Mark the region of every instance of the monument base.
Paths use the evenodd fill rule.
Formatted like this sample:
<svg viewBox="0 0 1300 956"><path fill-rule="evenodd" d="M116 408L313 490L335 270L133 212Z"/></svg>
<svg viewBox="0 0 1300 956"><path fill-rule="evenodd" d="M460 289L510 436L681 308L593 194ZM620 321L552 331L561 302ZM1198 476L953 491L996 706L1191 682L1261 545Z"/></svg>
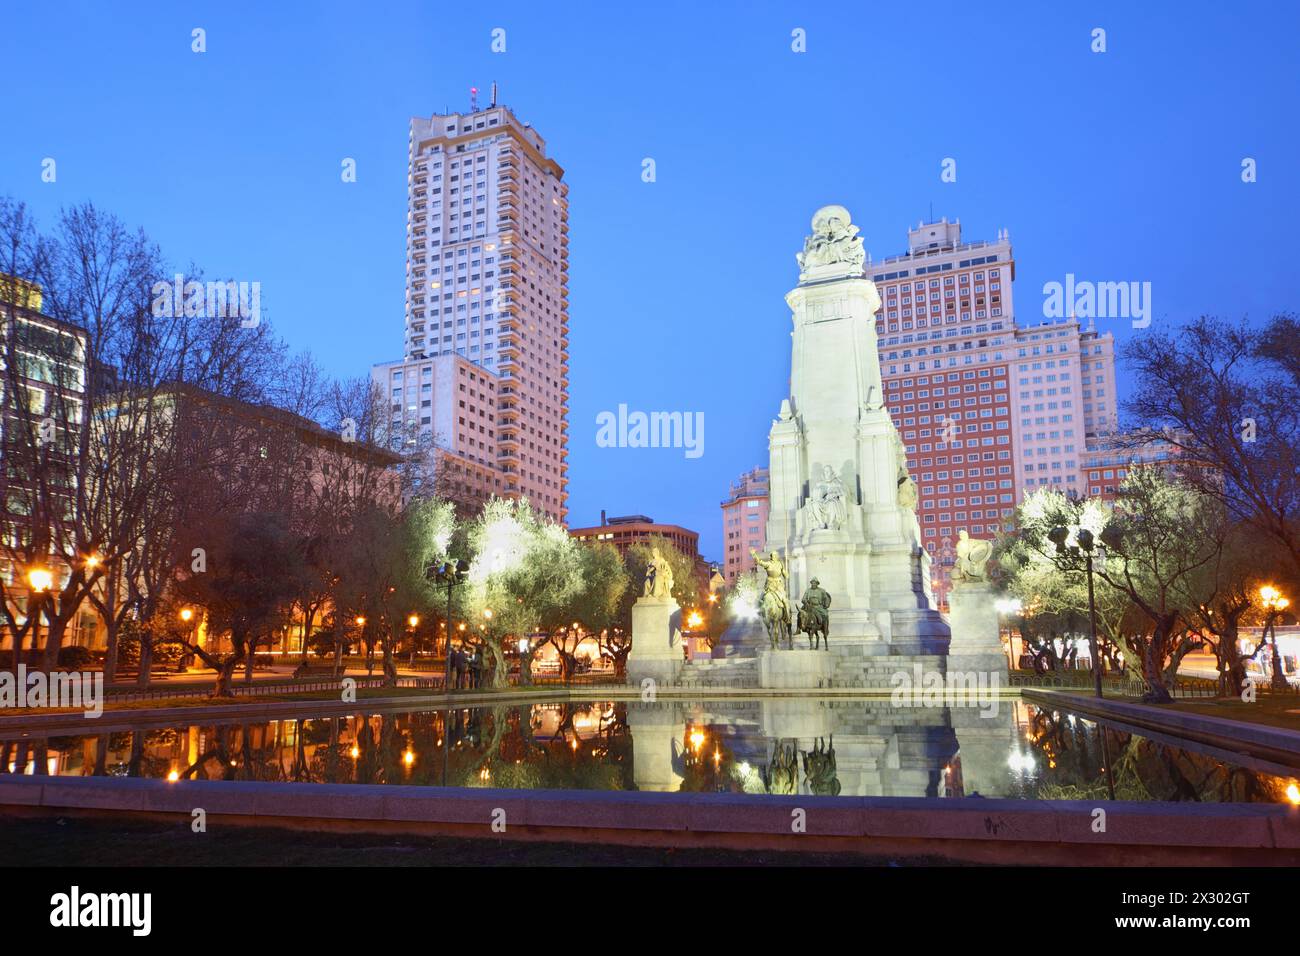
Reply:
<svg viewBox="0 0 1300 956"><path fill-rule="evenodd" d="M999 615L996 607L997 593L987 581L965 581L955 583L949 595L949 618L952 634L947 667L950 673L960 672L996 674L1004 687L1007 683L1009 664L1000 639Z"/></svg>
<svg viewBox="0 0 1300 956"><path fill-rule="evenodd" d="M639 684L647 678L661 684L676 684L685 663L681 634L681 609L671 597L643 597L634 602L632 610L632 647L628 654L626 670L628 684Z"/></svg>
<svg viewBox="0 0 1300 956"><path fill-rule="evenodd" d="M761 651L759 658L759 686L764 688L783 689L817 689L829 686L837 663L830 652L815 650L768 650Z"/></svg>

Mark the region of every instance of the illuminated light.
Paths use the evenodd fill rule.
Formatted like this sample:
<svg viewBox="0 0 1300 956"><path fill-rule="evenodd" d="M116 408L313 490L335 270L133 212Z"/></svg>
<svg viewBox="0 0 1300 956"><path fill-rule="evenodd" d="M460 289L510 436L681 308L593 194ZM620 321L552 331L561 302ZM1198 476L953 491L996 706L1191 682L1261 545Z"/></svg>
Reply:
<svg viewBox="0 0 1300 956"><path fill-rule="evenodd" d="M408 625L412 628L417 627L420 621L418 615L412 614L408 617Z"/></svg>
<svg viewBox="0 0 1300 956"><path fill-rule="evenodd" d="M36 567L29 570L28 575L28 582L34 592L42 593L50 589L53 583L52 573L46 568Z"/></svg>
<svg viewBox="0 0 1300 956"><path fill-rule="evenodd" d="M167 776L167 780L170 782L177 782L179 779L179 772L175 770L171 770Z"/></svg>
<svg viewBox="0 0 1300 956"><path fill-rule="evenodd" d="M403 760L406 766L409 767L413 765L415 761L415 753L409 748L403 753Z"/></svg>
<svg viewBox="0 0 1300 956"><path fill-rule="evenodd" d="M698 751L702 746L705 740L705 734L701 731L697 729L690 731L689 739L692 748Z"/></svg>
<svg viewBox="0 0 1300 956"><path fill-rule="evenodd" d="M100 557L96 554L92 554L86 557L85 562L87 568L92 569L96 568L101 562Z"/></svg>
<svg viewBox="0 0 1300 956"><path fill-rule="evenodd" d="M491 620L493 616L493 611L489 608L485 608L483 611L483 617L488 620Z"/></svg>
<svg viewBox="0 0 1300 956"><path fill-rule="evenodd" d="M180 619L185 622L191 621L194 613L192 609L188 607L180 609L179 615Z"/></svg>
<svg viewBox="0 0 1300 956"><path fill-rule="evenodd" d="M698 611L691 611L688 617L688 625L693 628L697 628L703 624L703 618Z"/></svg>
<svg viewBox="0 0 1300 956"><path fill-rule="evenodd" d="M1300 806L1300 787L1295 782L1291 782L1286 789L1286 795L1289 802L1293 805Z"/></svg>
<svg viewBox="0 0 1300 956"><path fill-rule="evenodd" d="M354 619L357 626L364 626L366 622L366 618L363 616L358 616Z"/></svg>
<svg viewBox="0 0 1300 956"><path fill-rule="evenodd" d="M358 759L360 752L359 747L354 744L351 748L349 754L354 759Z"/></svg>

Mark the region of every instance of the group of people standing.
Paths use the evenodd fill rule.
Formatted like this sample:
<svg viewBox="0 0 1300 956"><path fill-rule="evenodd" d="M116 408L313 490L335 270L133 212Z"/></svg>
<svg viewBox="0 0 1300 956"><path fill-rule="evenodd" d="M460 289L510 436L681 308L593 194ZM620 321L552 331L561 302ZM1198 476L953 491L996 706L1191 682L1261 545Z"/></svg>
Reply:
<svg viewBox="0 0 1300 956"><path fill-rule="evenodd" d="M477 651L467 653L464 648L453 648L451 652L450 669L453 689L469 689L481 687L484 667L482 655Z"/></svg>

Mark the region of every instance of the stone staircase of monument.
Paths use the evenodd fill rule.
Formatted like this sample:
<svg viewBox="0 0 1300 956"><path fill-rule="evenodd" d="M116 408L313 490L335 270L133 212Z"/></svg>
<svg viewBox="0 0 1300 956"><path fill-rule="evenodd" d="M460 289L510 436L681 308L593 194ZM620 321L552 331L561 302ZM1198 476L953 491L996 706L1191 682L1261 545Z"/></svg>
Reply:
<svg viewBox="0 0 1300 956"><path fill-rule="evenodd" d="M684 666L677 684L688 687L757 687L759 674L757 658L738 658L706 659L693 661Z"/></svg>
<svg viewBox="0 0 1300 956"><path fill-rule="evenodd" d="M838 687L873 689L892 689L896 686L894 674L906 672L911 680L915 681L915 667L919 664L923 674L929 672L946 673L946 658L942 655L883 655L858 657L839 657L833 679L833 686Z"/></svg>

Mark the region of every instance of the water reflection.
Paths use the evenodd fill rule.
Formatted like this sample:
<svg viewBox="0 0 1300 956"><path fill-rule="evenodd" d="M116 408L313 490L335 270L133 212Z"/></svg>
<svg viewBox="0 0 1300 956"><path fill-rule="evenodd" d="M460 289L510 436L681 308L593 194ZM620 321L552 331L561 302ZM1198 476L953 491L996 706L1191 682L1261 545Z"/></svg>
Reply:
<svg viewBox="0 0 1300 956"><path fill-rule="evenodd" d="M896 707L882 700L763 699L708 702L545 703L438 711L393 712L167 727L146 726L103 734L0 740L0 773L326 783L400 784L529 789L627 790L919 797L983 796L1034 799L1109 799L1155 801L1286 802L1291 773L1243 757L1229 762L1186 743L1176 747L1064 713L1008 700L991 715L983 708Z"/></svg>

